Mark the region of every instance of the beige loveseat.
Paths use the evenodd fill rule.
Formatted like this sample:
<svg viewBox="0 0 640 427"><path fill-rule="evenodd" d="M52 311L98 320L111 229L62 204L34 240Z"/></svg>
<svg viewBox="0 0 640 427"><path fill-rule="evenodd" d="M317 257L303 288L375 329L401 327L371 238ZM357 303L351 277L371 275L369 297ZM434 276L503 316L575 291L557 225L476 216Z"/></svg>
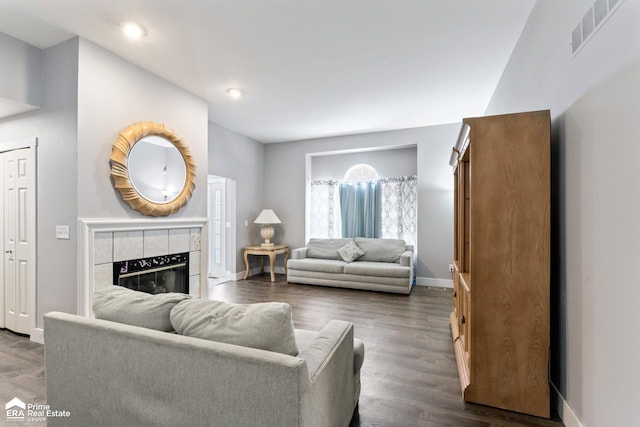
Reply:
<svg viewBox="0 0 640 427"><path fill-rule="evenodd" d="M297 283L379 291L408 294L411 290L414 278L413 261L414 257L412 245L406 245L405 240L391 239L357 238L353 239L310 239L306 247L294 249L287 263L287 281L291 283ZM338 251L350 242L354 242L364 254L353 261L345 261Z"/></svg>
<svg viewBox="0 0 640 427"><path fill-rule="evenodd" d="M357 405L360 391L360 369L364 356L363 343L353 338L353 325L349 322L333 320L318 332L295 330L295 355L231 344L111 321L55 312L45 314L45 342L47 402L52 410L71 411L71 418L49 418L49 426L244 426L347 426ZM150 309L157 318L177 308L166 310ZM155 320L147 325L166 325L165 319ZM200 324L209 323L210 319L200 318Z"/></svg>

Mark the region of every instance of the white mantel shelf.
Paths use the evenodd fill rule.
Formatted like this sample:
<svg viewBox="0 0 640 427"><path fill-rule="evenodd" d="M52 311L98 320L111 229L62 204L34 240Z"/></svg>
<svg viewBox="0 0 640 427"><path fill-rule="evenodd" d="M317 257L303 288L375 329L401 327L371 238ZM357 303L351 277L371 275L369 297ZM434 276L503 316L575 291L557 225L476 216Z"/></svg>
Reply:
<svg viewBox="0 0 640 427"><path fill-rule="evenodd" d="M154 229L177 228L202 228L209 220L205 217L196 217L194 218L158 219L148 219L144 218L128 219L111 219L89 218L78 218L79 227L87 228L95 232L146 230Z"/></svg>
<svg viewBox="0 0 640 427"><path fill-rule="evenodd" d="M209 220L205 217L194 217L190 218L139 218L131 219L95 218L78 218L78 241L79 245L78 259L77 311L79 315L92 316L91 303L91 298L94 288L94 263L95 239L96 233L160 230L193 229L198 229L200 233L199 255L200 253L199 297L207 298L206 273L207 247L206 227Z"/></svg>

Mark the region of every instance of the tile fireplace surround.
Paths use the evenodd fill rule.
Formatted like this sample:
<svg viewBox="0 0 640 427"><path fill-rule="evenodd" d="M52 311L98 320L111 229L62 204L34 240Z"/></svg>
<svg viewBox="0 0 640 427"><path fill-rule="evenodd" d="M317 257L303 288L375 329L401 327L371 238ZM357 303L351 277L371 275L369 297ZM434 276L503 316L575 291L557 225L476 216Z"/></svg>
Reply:
<svg viewBox="0 0 640 427"><path fill-rule="evenodd" d="M206 272L201 266L206 266L206 218L187 218L183 219L79 219L78 224L80 240L80 268L78 284L78 299L77 304L78 314L92 317L91 300L94 291L113 284L113 263L125 260L189 252L189 287L191 296L207 297Z"/></svg>

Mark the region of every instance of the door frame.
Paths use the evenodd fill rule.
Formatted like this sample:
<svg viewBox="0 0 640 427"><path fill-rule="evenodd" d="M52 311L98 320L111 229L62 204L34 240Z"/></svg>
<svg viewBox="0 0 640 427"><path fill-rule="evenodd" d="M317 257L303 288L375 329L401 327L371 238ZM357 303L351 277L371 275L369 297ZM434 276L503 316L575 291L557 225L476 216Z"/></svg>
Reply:
<svg viewBox="0 0 640 427"><path fill-rule="evenodd" d="M27 232L34 236L33 243L30 247L29 254L30 259L29 274L32 279L27 285L28 293L29 327L32 340L36 332L36 322L37 314L36 310L37 270L37 244L38 240L37 229L37 209L38 157L37 155L38 137L30 137L22 139L0 142L0 153L22 149L28 149L33 150L34 184L34 190L32 193L33 219ZM4 308L4 257L1 270L3 279L1 288L2 294L2 323L4 328L5 315ZM4 168L2 168L2 175L0 179L2 186L3 199L2 209L4 209ZM1 249L4 253L4 225L0 235L2 239Z"/></svg>

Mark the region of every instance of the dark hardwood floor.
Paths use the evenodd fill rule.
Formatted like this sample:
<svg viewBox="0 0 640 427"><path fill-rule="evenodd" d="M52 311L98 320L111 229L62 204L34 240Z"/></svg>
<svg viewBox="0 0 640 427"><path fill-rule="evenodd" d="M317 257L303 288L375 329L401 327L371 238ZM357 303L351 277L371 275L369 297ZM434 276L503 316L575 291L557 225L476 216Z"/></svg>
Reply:
<svg viewBox="0 0 640 427"><path fill-rule="evenodd" d="M9 425L15 426L28 425L35 425L31 423L7 422L4 410L4 405L15 397L17 397L26 403L45 404L44 348L42 345L32 342L28 337L15 334L7 330L0 329L0 409L0 426ZM40 425L47 425L44 423L36 423Z"/></svg>
<svg viewBox="0 0 640 427"><path fill-rule="evenodd" d="M466 427L495 426L562 426L556 415L553 421L466 403L462 400L448 318L452 307L452 290L437 288L415 287L409 296L384 293L292 284L287 284L282 276L277 276L278 281L271 283L267 274L244 281L222 283L211 290L210 298L239 303L282 301L292 304L295 327L317 331L330 319L348 320L354 324L355 336L365 342L365 359L362 371L362 388L358 416L352 421L352 426L462 426Z"/></svg>
<svg viewBox="0 0 640 427"><path fill-rule="evenodd" d="M448 320L452 302L452 291L438 288L414 287L410 296L303 285L287 284L282 275L277 275L277 282L271 283L266 273L246 281L228 282L210 288L210 298L239 303L282 301L292 304L295 327L317 331L330 319L348 320L355 325L355 336L365 341L365 359L362 371L362 388L358 413L352 421L351 426L392 426L405 427L418 426L441 427L448 426L471 427L504 426L564 426L555 414L552 421L462 402ZM44 402L43 347L24 338L3 330L0 334L0 402L6 402L16 396L38 403Z"/></svg>

